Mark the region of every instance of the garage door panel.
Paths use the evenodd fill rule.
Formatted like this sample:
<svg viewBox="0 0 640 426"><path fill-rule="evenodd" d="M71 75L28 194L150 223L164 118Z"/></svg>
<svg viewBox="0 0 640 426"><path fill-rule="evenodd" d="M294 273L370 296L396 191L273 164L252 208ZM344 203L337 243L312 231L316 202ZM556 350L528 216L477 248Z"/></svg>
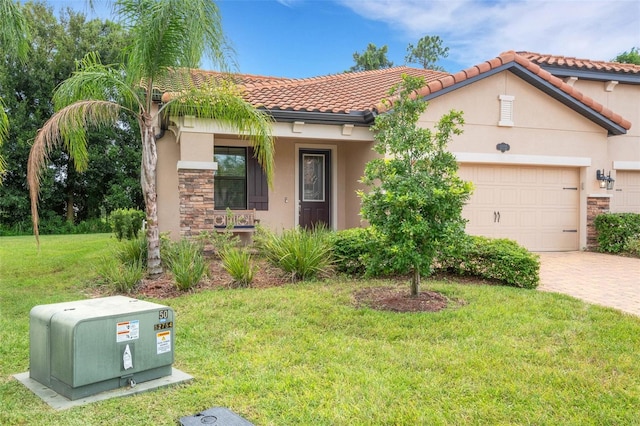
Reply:
<svg viewBox="0 0 640 426"><path fill-rule="evenodd" d="M525 167L494 165L463 165L460 169L460 175L463 179L473 181L475 188L474 193L463 211L463 216L468 219L467 232L474 235L482 235L495 238L510 238L532 251L577 250L579 242L577 230L578 226L579 191L578 190L579 177L578 168Z"/></svg>
<svg viewBox="0 0 640 426"><path fill-rule="evenodd" d="M624 171L620 170L616 172L616 178L611 205L611 212L622 213L626 212L631 213L640 213L640 171Z"/></svg>

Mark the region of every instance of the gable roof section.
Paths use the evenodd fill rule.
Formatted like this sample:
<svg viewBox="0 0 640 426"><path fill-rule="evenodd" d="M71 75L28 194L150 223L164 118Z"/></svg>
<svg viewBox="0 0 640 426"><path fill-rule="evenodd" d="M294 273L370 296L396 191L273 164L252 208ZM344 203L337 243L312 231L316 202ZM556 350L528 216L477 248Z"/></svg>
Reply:
<svg viewBox="0 0 640 426"><path fill-rule="evenodd" d="M531 52L517 52L517 54L540 66L554 75L561 77L576 77L589 80L607 81L616 80L623 83L632 84L640 84L640 65L584 59Z"/></svg>
<svg viewBox="0 0 640 426"><path fill-rule="evenodd" d="M624 134L631 126L630 122L574 88L533 61L559 63L559 58L530 53L520 54L510 50L494 58L454 74L402 66L371 71L338 74L302 79L296 79L240 74L230 76L241 89L245 99L257 108L264 109L278 121L288 122L302 121L326 124L343 124L370 125L374 120L376 114L383 113L389 108L380 101L386 98L391 87L400 82L403 74L424 77L427 84L417 94L427 100L437 97L503 71L510 71L535 87L607 130L610 135ZM196 85L223 77L222 73L191 69L189 76ZM614 71L640 76L640 67L615 64ZM165 102L172 97L171 86L168 81L157 85L156 89L163 93L162 98ZM579 61L580 65L564 60L569 66L592 67L606 67L596 61Z"/></svg>
<svg viewBox="0 0 640 426"><path fill-rule="evenodd" d="M306 121L318 123L349 123L367 125L373 121L374 117L373 107L382 99L386 97L391 87L401 82L403 74L424 77L427 83L447 76L444 72L401 66L370 71L336 74L311 78L295 79L240 74L232 75L232 79L241 89L246 100L256 107L266 109L277 121ZM221 73L201 70L191 70L191 79L196 85L222 77ZM169 84L159 84L156 88L164 93L163 100L167 101L171 96Z"/></svg>
<svg viewBox="0 0 640 426"><path fill-rule="evenodd" d="M631 126L630 122L574 88L533 62L513 51L507 51L493 59L464 70L429 83L418 92L418 96L422 97L427 101L492 75L508 70L555 99L592 121L606 129L610 135L624 134ZM377 107L378 112L384 112L387 108L380 103Z"/></svg>

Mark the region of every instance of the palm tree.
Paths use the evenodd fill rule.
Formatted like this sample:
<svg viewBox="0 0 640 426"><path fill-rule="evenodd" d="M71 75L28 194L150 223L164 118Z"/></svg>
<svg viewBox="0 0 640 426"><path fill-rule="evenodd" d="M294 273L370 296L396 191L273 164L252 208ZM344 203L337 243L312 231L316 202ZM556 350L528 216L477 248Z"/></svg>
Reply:
<svg viewBox="0 0 640 426"><path fill-rule="evenodd" d="M19 5L12 0L0 0L0 51L16 58L22 61L26 60L29 47L28 41L29 35L28 26L25 18L20 9ZM0 148L8 135L9 123L4 104L0 97ZM3 177L6 172L6 163L0 153L0 186L2 183Z"/></svg>
<svg viewBox="0 0 640 426"><path fill-rule="evenodd" d="M209 0L119 0L114 3L115 12L129 32L131 44L124 54L123 66L103 66L96 54L86 55L76 72L56 89L53 100L57 111L37 134L29 156L28 173L34 230L38 240L38 216L37 207L40 179L49 152L56 146L62 145L71 155L78 170L86 169L87 161L86 131L87 127L117 126L121 114L130 114L137 120L141 133L142 149L141 182L145 201L148 249L148 274L157 277L162 271L160 256L157 216L156 168L157 164L156 129L162 115L173 116L187 114L216 119L235 127L240 133L248 136L256 152L256 156L271 183L273 170L273 140L271 136L271 121L268 115L252 107L232 84L220 79L195 84L192 80L189 68L198 66L202 55L206 56L226 71L229 60L229 52L222 30L217 6ZM159 108L153 103L154 88L160 83L166 87L168 81L172 84L171 96Z"/></svg>

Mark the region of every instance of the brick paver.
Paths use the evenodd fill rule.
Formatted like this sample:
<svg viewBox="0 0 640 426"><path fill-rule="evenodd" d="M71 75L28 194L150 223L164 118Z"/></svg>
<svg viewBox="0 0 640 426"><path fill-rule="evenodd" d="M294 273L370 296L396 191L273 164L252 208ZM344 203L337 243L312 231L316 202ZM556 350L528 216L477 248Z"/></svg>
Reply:
<svg viewBox="0 0 640 426"><path fill-rule="evenodd" d="M551 252L539 253L541 262L540 273L541 282L538 289L544 291L563 293L591 303L611 307L629 313L640 316L640 259L589 252Z"/></svg>

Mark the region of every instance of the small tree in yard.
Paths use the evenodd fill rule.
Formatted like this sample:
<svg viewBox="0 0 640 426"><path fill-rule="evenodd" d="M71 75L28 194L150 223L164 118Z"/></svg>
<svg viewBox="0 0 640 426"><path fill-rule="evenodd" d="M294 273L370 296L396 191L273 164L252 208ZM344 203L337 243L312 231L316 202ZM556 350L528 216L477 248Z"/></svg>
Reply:
<svg viewBox="0 0 640 426"><path fill-rule="evenodd" d="M418 118L426 109L426 103L415 94L424 84L423 78L403 76L403 82L390 90L389 94L395 102L386 101L389 112L377 117L372 129L375 133L375 151L387 157L370 161L366 166L363 182L373 188L369 193L359 192L362 202L362 215L383 237L387 250L374 250L371 262L390 262L394 270L412 274L411 295L419 294L420 276L429 274L439 246L463 235L465 222L461 216L461 211L472 190L472 183L461 180L457 174L458 166L455 158L446 148L453 135L462 134L460 126L464 123L462 113L453 110L441 118L433 130L417 127Z"/></svg>

